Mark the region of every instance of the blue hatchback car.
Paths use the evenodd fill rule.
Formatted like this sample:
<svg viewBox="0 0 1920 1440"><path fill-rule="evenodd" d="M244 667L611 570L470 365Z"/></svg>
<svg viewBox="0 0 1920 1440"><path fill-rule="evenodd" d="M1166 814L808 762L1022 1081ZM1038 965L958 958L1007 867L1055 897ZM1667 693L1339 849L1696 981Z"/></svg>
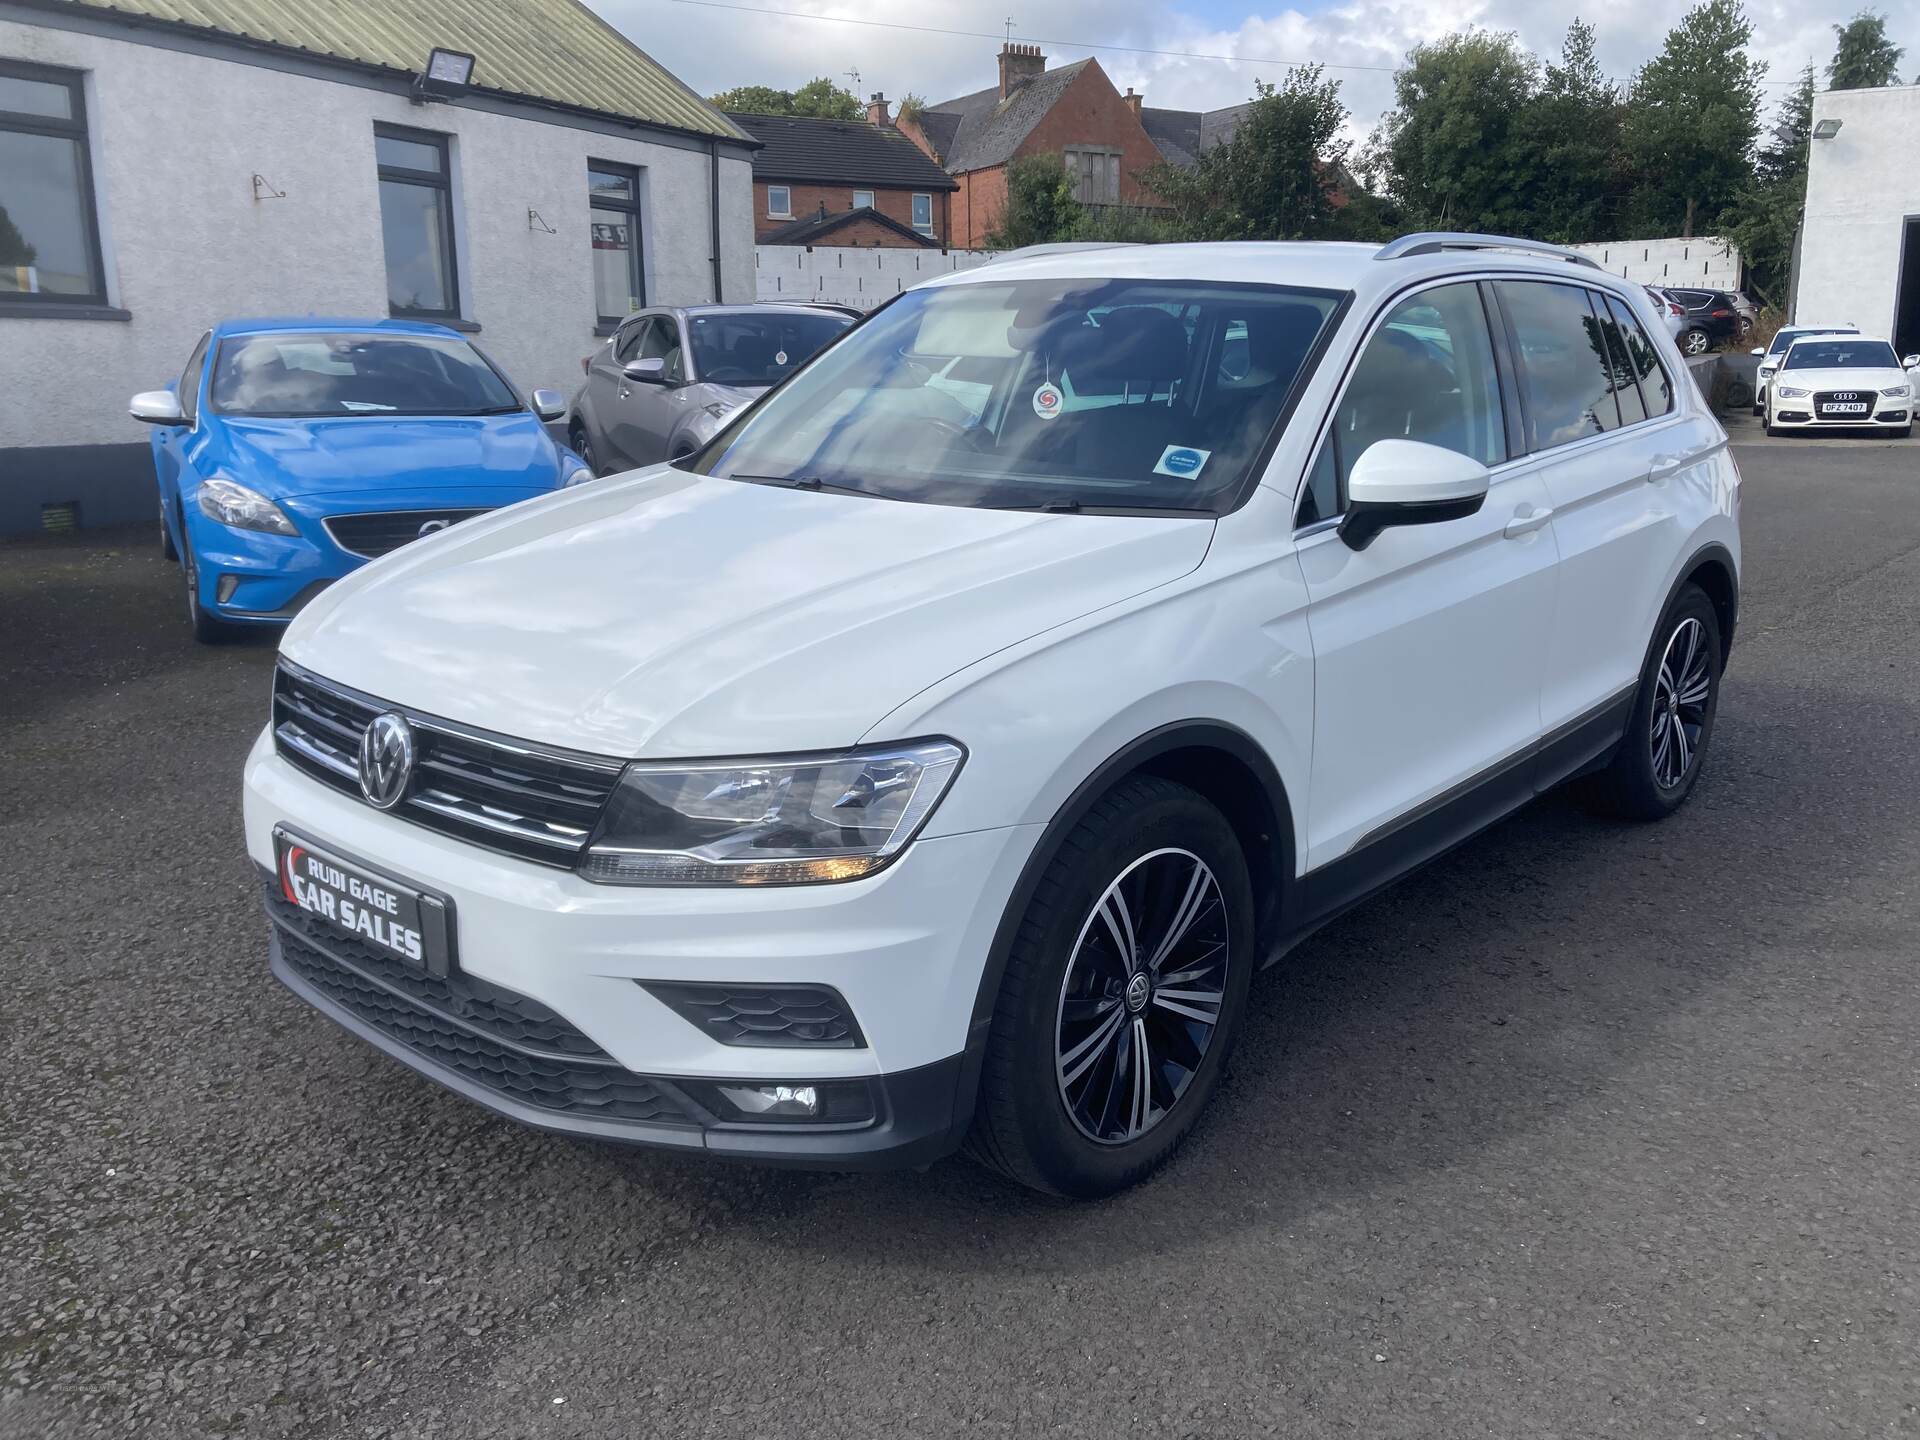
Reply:
<svg viewBox="0 0 1920 1440"><path fill-rule="evenodd" d="M175 386L134 396L130 413L151 426L164 547L183 567L190 621L201 641L223 640L242 628L283 624L324 586L377 556L481 513L587 478L581 460L551 438L543 422L565 414L565 396L539 389L526 399L461 333L417 320L228 320L202 337Z"/></svg>

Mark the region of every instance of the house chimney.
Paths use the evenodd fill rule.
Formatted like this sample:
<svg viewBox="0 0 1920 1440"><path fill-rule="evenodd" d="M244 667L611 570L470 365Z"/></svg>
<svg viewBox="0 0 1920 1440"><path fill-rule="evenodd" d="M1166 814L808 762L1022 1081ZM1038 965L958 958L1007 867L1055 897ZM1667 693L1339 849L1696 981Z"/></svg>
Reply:
<svg viewBox="0 0 1920 1440"><path fill-rule="evenodd" d="M1130 86L1122 97L1122 98L1137 120L1141 117L1143 96L1136 93Z"/></svg>
<svg viewBox="0 0 1920 1440"><path fill-rule="evenodd" d="M882 92L874 92L867 101L867 116L869 123L877 127L884 128L891 126L892 121L889 115L889 103Z"/></svg>
<svg viewBox="0 0 1920 1440"><path fill-rule="evenodd" d="M999 57L999 95L1004 99L1022 85L1042 74L1046 68L1046 59L1037 45L1009 43L1004 45Z"/></svg>

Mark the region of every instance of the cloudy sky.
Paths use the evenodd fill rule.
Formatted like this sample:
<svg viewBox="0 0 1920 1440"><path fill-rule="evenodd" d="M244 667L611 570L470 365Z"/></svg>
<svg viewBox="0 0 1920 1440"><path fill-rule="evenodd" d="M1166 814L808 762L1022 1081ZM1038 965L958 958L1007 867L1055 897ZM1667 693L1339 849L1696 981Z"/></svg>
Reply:
<svg viewBox="0 0 1920 1440"><path fill-rule="evenodd" d="M856 0L725 0L745 10L679 0L587 0L603 16L703 94L749 82L789 88L823 73L849 84L844 72L858 68L862 91L943 99L994 83L996 50L1010 15L1015 39L1042 42L1052 65L1094 54L1118 86L1141 89L1149 104L1203 110L1248 99L1254 78L1276 79L1289 62L1319 60L1339 80L1357 132L1364 132L1391 102L1391 70L1411 45L1466 26L1515 31L1536 54L1555 55L1570 19L1582 14L1596 25L1602 63L1623 80L1648 58L1687 6L1672 0L1363 0L1284 7L1267 0L1192 0L1170 5L1151 0L932 0L886 5ZM1823 67L1832 53L1832 24L1853 14L1857 1L1747 0L1756 31L1754 51L1770 65L1769 80L1788 82L1809 59ZM1902 71L1920 70L1920 0L1881 0L1895 42L1908 48ZM847 20L894 22L976 34L928 34ZM1239 60L1191 58L1141 51L1180 51ZM788 18L763 11L803 12L816 18Z"/></svg>

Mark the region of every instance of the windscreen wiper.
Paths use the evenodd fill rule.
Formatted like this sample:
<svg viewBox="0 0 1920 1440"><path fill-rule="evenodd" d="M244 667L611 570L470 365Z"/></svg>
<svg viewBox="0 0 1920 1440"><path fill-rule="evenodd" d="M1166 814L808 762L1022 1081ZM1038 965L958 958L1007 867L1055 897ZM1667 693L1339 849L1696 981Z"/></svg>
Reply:
<svg viewBox="0 0 1920 1440"><path fill-rule="evenodd" d="M874 497L873 491L827 482L816 476L768 476L734 473L720 478L808 491Z"/></svg>

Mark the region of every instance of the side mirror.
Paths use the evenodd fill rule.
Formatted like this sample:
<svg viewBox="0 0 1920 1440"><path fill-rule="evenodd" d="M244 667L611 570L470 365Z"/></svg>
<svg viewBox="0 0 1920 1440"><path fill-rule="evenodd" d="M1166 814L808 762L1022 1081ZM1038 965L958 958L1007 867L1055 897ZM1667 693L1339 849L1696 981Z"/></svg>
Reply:
<svg viewBox="0 0 1920 1440"><path fill-rule="evenodd" d="M553 421L563 418L568 410L568 401L563 393L553 389L542 388L533 390L530 399L531 409L541 421Z"/></svg>
<svg viewBox="0 0 1920 1440"><path fill-rule="evenodd" d="M128 405L131 418L150 424L162 426L176 426L186 423L184 413L176 395L171 390L156 390L135 394Z"/></svg>
<svg viewBox="0 0 1920 1440"><path fill-rule="evenodd" d="M664 384L668 383L665 373L665 359L657 357L633 360L625 365L622 372L625 378L639 383L656 384Z"/></svg>
<svg viewBox="0 0 1920 1440"><path fill-rule="evenodd" d="M1754 347L1749 351L1750 355L1760 357L1764 357L1766 351L1764 347Z"/></svg>
<svg viewBox="0 0 1920 1440"><path fill-rule="evenodd" d="M1480 462L1443 447L1402 439L1377 440L1356 461L1348 479L1348 504L1337 533L1354 552L1366 549L1382 530L1396 526L1438 523L1471 516L1479 510L1488 492L1489 472Z"/></svg>
<svg viewBox="0 0 1920 1440"><path fill-rule="evenodd" d="M1907 355L1902 361L1902 367L1907 370L1920 369L1920 353Z"/></svg>

